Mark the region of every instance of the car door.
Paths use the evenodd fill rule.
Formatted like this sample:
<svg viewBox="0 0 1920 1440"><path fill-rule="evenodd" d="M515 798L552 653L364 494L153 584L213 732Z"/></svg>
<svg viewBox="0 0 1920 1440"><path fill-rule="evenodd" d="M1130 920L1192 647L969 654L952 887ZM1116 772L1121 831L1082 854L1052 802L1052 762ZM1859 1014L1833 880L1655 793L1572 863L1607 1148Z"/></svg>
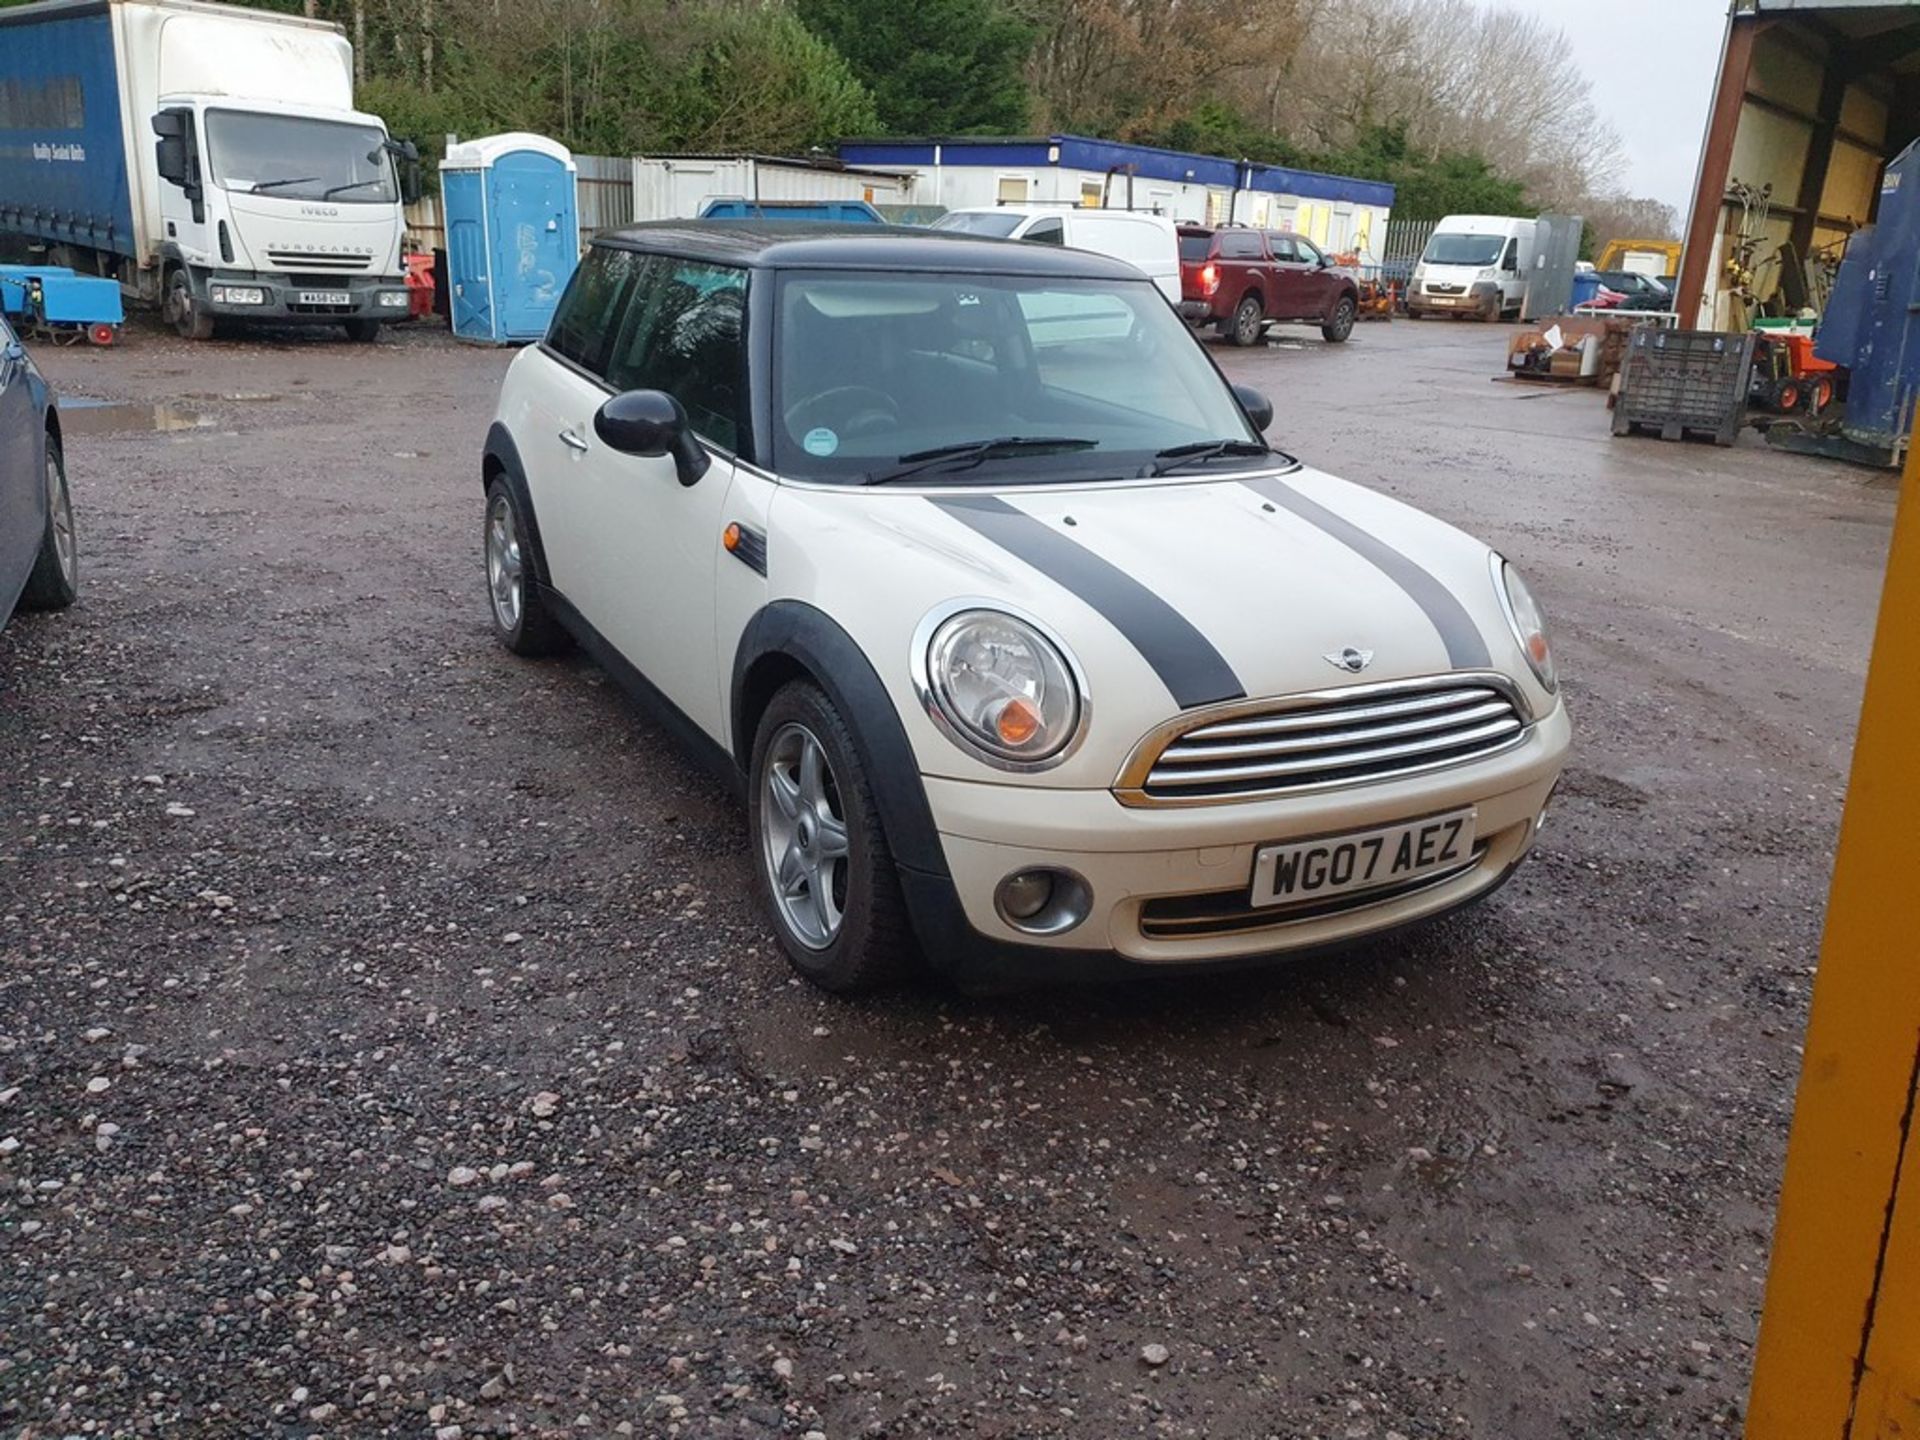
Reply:
<svg viewBox="0 0 1920 1440"><path fill-rule="evenodd" d="M1328 256L1305 237L1294 236L1294 282L1297 287L1296 319L1319 319L1329 314L1341 287L1341 281Z"/></svg>
<svg viewBox="0 0 1920 1440"><path fill-rule="evenodd" d="M1301 318L1311 313L1310 283L1300 247L1305 243L1296 236L1282 232L1270 232L1266 238L1273 257L1274 292L1268 313L1276 319L1289 320Z"/></svg>
<svg viewBox="0 0 1920 1440"><path fill-rule="evenodd" d="M747 389L744 320L748 273L740 268L659 255L647 257L605 366L605 390L583 400L574 422L586 443L569 512L570 546L577 558L575 604L594 627L681 710L715 738L723 737L722 682L715 665L714 585L734 473L732 455L745 427ZM709 470L691 485L683 484L672 456L632 456L607 447L593 431L593 416L609 392L662 390L681 402L694 433L713 457Z"/></svg>
<svg viewBox="0 0 1920 1440"><path fill-rule="evenodd" d="M33 564L45 530L45 480L40 461L41 422L25 351L5 320L0 318L0 621L4 621Z"/></svg>

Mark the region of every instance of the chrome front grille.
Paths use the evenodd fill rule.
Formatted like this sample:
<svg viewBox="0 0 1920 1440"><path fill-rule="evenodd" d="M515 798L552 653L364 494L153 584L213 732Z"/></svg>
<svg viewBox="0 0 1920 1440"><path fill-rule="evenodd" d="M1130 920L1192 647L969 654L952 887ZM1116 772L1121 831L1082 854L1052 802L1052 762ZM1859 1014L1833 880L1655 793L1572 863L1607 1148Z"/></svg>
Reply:
<svg viewBox="0 0 1920 1440"><path fill-rule="evenodd" d="M371 256L344 254L329 254L269 249L266 253L269 263L286 270L309 270L335 272L364 271L371 267Z"/></svg>
<svg viewBox="0 0 1920 1440"><path fill-rule="evenodd" d="M1465 293L1466 288L1464 284L1440 282L1427 282L1424 287L1425 293L1440 295L1456 295Z"/></svg>
<svg viewBox="0 0 1920 1440"><path fill-rule="evenodd" d="M1365 685L1257 702L1238 702L1183 719L1149 737L1135 753L1116 788L1122 801L1137 805L1202 804L1367 782L1483 758L1520 741L1530 724L1523 700L1506 677L1475 672Z"/></svg>

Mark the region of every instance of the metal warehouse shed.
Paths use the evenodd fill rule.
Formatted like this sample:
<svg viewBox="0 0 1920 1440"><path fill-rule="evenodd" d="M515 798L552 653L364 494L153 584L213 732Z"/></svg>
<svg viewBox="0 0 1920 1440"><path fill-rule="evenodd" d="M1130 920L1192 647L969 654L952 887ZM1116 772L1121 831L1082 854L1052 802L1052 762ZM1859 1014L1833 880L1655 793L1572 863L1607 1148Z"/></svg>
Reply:
<svg viewBox="0 0 1920 1440"><path fill-rule="evenodd" d="M971 137L842 141L840 157L850 168L907 171L921 178L916 201L952 209L1010 203L1052 203L1151 209L1181 221L1242 224L1293 230L1336 252L1354 250L1377 260L1394 196L1392 184L1065 134L1040 137Z"/></svg>
<svg viewBox="0 0 1920 1440"><path fill-rule="evenodd" d="M1863 3L1859 0L1734 0L1690 214L1680 277L1682 304L1702 329L1738 328L1746 316L1737 270L1753 275L1746 288L1759 300L1779 298L1795 306L1807 257L1837 254L1853 230L1874 220L1883 165L1920 134L1920 3ZM1756 203L1754 191L1771 186L1764 204ZM1819 305L1818 288L1806 298Z"/></svg>

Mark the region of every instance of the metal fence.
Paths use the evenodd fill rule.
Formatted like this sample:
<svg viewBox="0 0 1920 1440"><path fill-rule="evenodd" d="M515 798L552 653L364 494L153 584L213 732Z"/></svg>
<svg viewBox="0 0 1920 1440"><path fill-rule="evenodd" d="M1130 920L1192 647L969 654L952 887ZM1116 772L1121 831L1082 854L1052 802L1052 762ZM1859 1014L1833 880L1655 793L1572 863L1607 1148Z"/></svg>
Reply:
<svg viewBox="0 0 1920 1440"><path fill-rule="evenodd" d="M1437 228L1439 220L1420 220L1391 218L1388 223L1381 252L1384 263L1403 262L1409 264L1418 259L1428 240Z"/></svg>
<svg viewBox="0 0 1920 1440"><path fill-rule="evenodd" d="M596 234L633 223L632 159L625 157L574 155L577 172L577 216L583 248ZM428 251L445 248L445 228L439 194L428 195L405 209L408 234L418 249Z"/></svg>

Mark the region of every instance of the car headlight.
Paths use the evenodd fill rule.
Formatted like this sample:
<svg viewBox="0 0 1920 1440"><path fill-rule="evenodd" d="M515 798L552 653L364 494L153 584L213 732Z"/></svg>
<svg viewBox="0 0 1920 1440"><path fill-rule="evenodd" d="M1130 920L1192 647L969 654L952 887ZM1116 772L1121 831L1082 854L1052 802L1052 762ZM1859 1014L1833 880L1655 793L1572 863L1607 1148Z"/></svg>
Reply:
<svg viewBox="0 0 1920 1440"><path fill-rule="evenodd" d="M409 297L406 291L384 291L379 293L377 302L380 306L388 308L402 308L407 306L409 302Z"/></svg>
<svg viewBox="0 0 1920 1440"><path fill-rule="evenodd" d="M1001 768L1036 769L1058 762L1078 734L1084 711L1083 697L1072 666L1062 649L1033 623L998 609L967 608L928 617L916 642L916 680L930 714L961 747Z"/></svg>
<svg viewBox="0 0 1920 1440"><path fill-rule="evenodd" d="M1544 615L1522 577L1513 565L1496 555L1494 559L1497 585L1509 625L1536 678L1550 692L1557 691L1557 677Z"/></svg>

